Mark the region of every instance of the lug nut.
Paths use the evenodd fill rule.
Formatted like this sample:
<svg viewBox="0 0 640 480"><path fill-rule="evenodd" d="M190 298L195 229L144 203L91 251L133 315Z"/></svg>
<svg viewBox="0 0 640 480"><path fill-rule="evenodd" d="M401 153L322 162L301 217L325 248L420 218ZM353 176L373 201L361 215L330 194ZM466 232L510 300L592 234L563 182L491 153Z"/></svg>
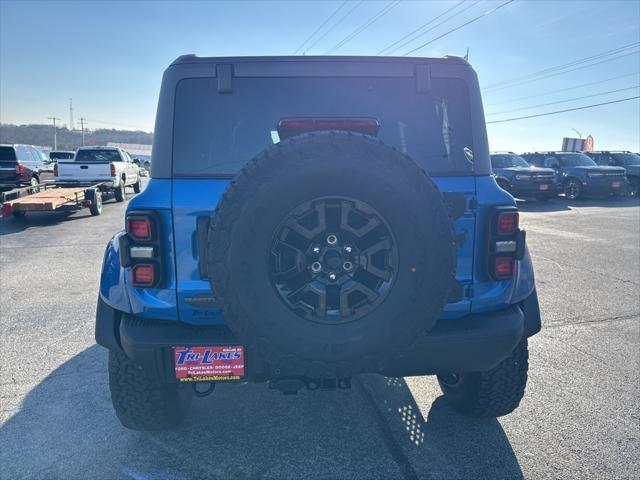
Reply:
<svg viewBox="0 0 640 480"><path fill-rule="evenodd" d="M322 265L319 263L321 262L315 262L311 265L311 269L313 273L319 273L322 269Z"/></svg>
<svg viewBox="0 0 640 480"><path fill-rule="evenodd" d="M352 270L353 269L353 265L352 262L348 261L345 261L343 264L343 270L348 272Z"/></svg>
<svg viewBox="0 0 640 480"><path fill-rule="evenodd" d="M349 245L348 245L344 247L345 252L348 253L352 253L352 247Z"/></svg>
<svg viewBox="0 0 640 480"><path fill-rule="evenodd" d="M338 240L336 236L332 234L327 237L327 243L330 245L334 245L336 244Z"/></svg>
<svg viewBox="0 0 640 480"><path fill-rule="evenodd" d="M333 282L336 281L337 277L338 276L334 273L332 271L329 275L329 280Z"/></svg>

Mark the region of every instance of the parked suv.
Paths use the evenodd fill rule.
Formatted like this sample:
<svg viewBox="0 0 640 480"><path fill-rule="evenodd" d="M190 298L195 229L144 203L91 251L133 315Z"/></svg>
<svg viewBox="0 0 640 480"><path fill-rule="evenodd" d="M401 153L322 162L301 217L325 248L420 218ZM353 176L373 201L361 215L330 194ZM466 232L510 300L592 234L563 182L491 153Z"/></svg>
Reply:
<svg viewBox="0 0 640 480"><path fill-rule="evenodd" d="M599 195L608 196L621 194L625 181L625 170L619 167L599 166L590 158L582 152L536 152L534 153L526 153L522 156L526 161L535 166L551 168L556 172L556 182L568 199L574 200L586 195Z"/></svg>
<svg viewBox="0 0 640 480"><path fill-rule="evenodd" d="M70 160L74 158L75 152L71 151L51 151L49 154L49 158L54 162L60 160Z"/></svg>
<svg viewBox="0 0 640 480"><path fill-rule="evenodd" d="M638 197L640 186L640 155L626 151L596 151L585 153L599 165L617 166L622 167L626 170L627 184L627 194L631 197Z"/></svg>
<svg viewBox="0 0 640 480"><path fill-rule="evenodd" d="M557 192L555 181L555 171L551 169L531 166L520 156L512 152L495 152L491 154L491 163L493 172L499 186L510 193L515 197L534 198L545 201L552 197L556 196Z"/></svg>
<svg viewBox="0 0 640 480"><path fill-rule="evenodd" d="M524 394L528 367L527 339L541 329L532 265L514 199L497 185L492 174L479 86L474 70L462 58L294 57L200 58L190 55L177 59L164 73L154 135L152 177L145 191L128 203L124 229L108 243L102 270L96 320L96 341L109 349L109 381L113 407L123 426L140 430L170 427L183 420L193 396L209 394L217 382L266 382L288 395L306 389L348 389L353 375L375 373L393 377L436 374L446 398L461 411L471 415L494 417L514 411Z"/></svg>
<svg viewBox="0 0 640 480"><path fill-rule="evenodd" d="M47 156L38 148L28 145L9 145L5 144L0 146L0 189L6 190L22 186L37 185L42 182L53 180L53 169Z"/></svg>

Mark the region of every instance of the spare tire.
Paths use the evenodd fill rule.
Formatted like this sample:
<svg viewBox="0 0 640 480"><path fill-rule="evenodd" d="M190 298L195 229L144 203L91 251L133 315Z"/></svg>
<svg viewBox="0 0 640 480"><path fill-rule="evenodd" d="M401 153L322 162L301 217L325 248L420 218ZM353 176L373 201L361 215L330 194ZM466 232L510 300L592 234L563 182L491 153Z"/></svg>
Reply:
<svg viewBox="0 0 640 480"><path fill-rule="evenodd" d="M354 373L378 371L380 365L410 347L418 336L432 328L450 293L456 260L453 227L441 194L429 176L412 159L372 137L344 132L319 132L297 136L278 143L249 162L228 185L214 213L208 234L207 265L212 287L223 309L225 321L246 347L267 361L276 376L345 377Z"/></svg>

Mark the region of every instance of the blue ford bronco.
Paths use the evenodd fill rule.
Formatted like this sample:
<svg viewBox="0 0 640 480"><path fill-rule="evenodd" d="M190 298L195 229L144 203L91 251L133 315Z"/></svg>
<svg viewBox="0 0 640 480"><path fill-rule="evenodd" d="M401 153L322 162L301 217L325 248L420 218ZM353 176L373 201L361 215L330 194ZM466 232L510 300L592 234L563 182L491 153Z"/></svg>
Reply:
<svg viewBox="0 0 640 480"><path fill-rule="evenodd" d="M530 198L534 198L541 201L545 201L557 195L557 191L555 177L555 171L548 168L542 168L529 165L522 157L512 152L491 152L491 159L492 169L499 186L516 197Z"/></svg>
<svg viewBox="0 0 640 480"><path fill-rule="evenodd" d="M581 152L544 152L524 153L523 157L527 162L538 167L552 168L556 174L556 182L565 195L567 199L576 200L588 195L617 196L623 193L626 180L624 168L613 166L599 166L588 156Z"/></svg>
<svg viewBox="0 0 640 480"><path fill-rule="evenodd" d="M194 397L210 394L218 382L262 382L289 395L304 389L340 390L349 387L354 374L373 373L390 376L436 375L446 398L461 412L474 416L497 417L514 411L524 394L528 367L527 339L539 331L541 324L532 266L514 199L496 184L491 166L478 80L472 67L462 58L289 57L201 58L191 55L178 58L164 73L156 118L151 175L147 188L128 204L124 228L106 246L96 317L96 342L109 349L109 383L114 410L124 426L139 430L169 428L183 420Z"/></svg>

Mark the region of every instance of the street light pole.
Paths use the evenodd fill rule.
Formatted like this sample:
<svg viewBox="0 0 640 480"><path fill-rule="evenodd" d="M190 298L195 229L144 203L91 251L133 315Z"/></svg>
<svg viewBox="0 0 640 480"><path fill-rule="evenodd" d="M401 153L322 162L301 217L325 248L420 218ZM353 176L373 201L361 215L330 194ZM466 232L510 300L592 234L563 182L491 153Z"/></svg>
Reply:
<svg viewBox="0 0 640 480"><path fill-rule="evenodd" d="M52 120L53 124L54 138L54 144L53 149L56 150L57 150L57 138L56 121L59 121L60 119L61 118L53 117L48 117L49 120Z"/></svg>
<svg viewBox="0 0 640 480"><path fill-rule="evenodd" d="M582 139L582 134L580 132L573 128L571 128L572 130L578 134L580 139Z"/></svg>
<svg viewBox="0 0 640 480"><path fill-rule="evenodd" d="M82 146L86 145L85 144L85 124L87 123L85 118L81 116L80 120L81 126L82 142Z"/></svg>

